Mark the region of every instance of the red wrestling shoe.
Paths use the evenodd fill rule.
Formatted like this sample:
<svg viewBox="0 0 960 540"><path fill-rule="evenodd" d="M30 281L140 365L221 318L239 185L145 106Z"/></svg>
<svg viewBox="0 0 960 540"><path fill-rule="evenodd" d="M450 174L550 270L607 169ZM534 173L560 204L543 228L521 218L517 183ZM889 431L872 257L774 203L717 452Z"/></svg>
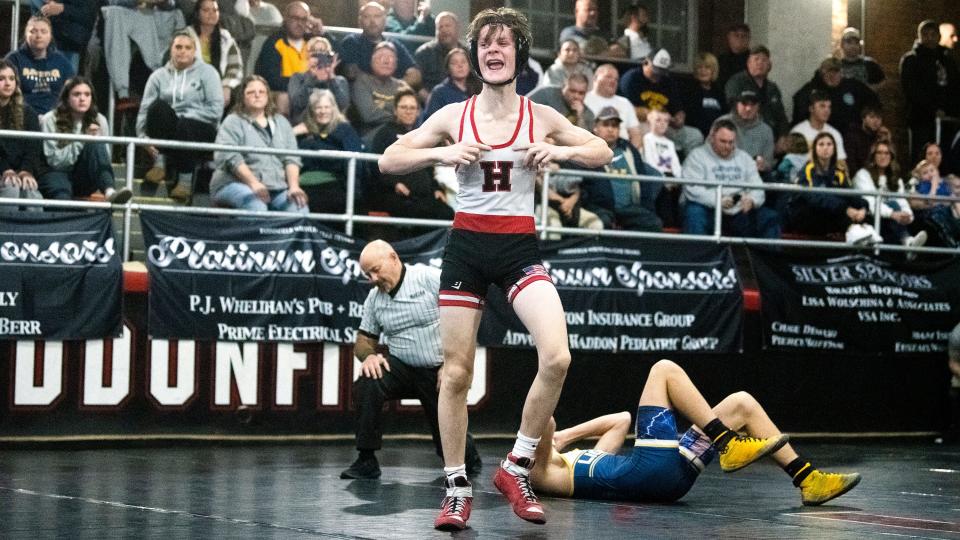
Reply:
<svg viewBox="0 0 960 540"><path fill-rule="evenodd" d="M441 506L441 512L434 522L435 529L446 531L459 531L465 529L471 512L472 502L472 488L467 478L460 476L454 478L453 483L447 482L447 495L443 500Z"/></svg>
<svg viewBox="0 0 960 540"><path fill-rule="evenodd" d="M543 525L546 521L544 510L533 490L529 480L529 471L533 466L535 460L528 458L517 458L510 452L494 475L494 484L507 498L510 503L515 514L524 520ZM525 474L514 474L506 470L505 466L525 471Z"/></svg>

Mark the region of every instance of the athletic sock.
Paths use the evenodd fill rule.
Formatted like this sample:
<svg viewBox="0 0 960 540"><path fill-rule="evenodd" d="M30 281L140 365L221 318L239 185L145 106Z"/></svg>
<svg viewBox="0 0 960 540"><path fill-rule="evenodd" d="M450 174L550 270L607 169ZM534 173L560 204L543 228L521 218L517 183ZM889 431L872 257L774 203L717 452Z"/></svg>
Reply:
<svg viewBox="0 0 960 540"><path fill-rule="evenodd" d="M718 451L722 451L730 440L736 436L736 432L726 426L717 418L716 418L703 427L704 433L710 438L713 444Z"/></svg>
<svg viewBox="0 0 960 540"><path fill-rule="evenodd" d="M445 486L446 488L446 495L449 497L459 496L457 497L472 497L472 487L467 477L465 464L452 467L444 467L444 471L446 478Z"/></svg>
<svg viewBox="0 0 960 540"><path fill-rule="evenodd" d="M512 454L517 457L525 457L530 459L534 459L536 448L541 438L532 438L524 435L518 431L516 441L512 451Z"/></svg>
<svg viewBox="0 0 960 540"><path fill-rule="evenodd" d="M516 441L513 449L507 459L501 460L501 467L507 472L515 476L529 476L531 470L533 466L536 447L541 439L528 437L518 431Z"/></svg>
<svg viewBox="0 0 960 540"><path fill-rule="evenodd" d="M375 459L375 450L365 449L359 449L359 459L366 460Z"/></svg>
<svg viewBox="0 0 960 540"><path fill-rule="evenodd" d="M466 477L467 476L465 464L460 464L462 465L451 467L444 467L443 469L446 477L448 481L452 483L454 478L461 476Z"/></svg>
<svg viewBox="0 0 960 540"><path fill-rule="evenodd" d="M808 462L799 457L798 457L783 467L784 471L793 479L793 484L798 488L802 482L815 468Z"/></svg>

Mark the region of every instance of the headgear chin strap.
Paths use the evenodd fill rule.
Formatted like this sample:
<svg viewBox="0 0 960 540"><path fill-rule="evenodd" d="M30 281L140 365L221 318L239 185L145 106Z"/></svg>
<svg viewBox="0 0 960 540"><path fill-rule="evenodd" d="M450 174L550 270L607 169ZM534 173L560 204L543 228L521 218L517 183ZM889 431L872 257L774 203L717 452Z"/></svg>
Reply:
<svg viewBox="0 0 960 540"><path fill-rule="evenodd" d="M498 83L493 83L484 79L481 73L478 55L478 46L477 39L470 40L470 59L474 73L483 83L495 86L503 86L509 84L515 80L528 63L529 59L529 50L530 46L526 39L521 36L514 35L516 52L515 69L513 76L509 80ZM499 24L503 27L510 28L501 23Z"/></svg>

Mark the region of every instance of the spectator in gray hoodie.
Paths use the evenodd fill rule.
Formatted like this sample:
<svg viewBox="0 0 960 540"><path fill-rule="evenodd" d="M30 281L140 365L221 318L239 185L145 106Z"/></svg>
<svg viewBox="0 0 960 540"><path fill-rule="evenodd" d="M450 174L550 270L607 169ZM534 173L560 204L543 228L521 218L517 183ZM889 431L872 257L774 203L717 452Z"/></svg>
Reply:
<svg viewBox="0 0 960 540"><path fill-rule="evenodd" d="M758 189L735 187L721 187L722 234L768 238L780 238L780 222L778 214L774 210L764 207L765 195L755 161L750 155L736 147L737 137L736 125L731 120L717 119L710 130L707 143L693 150L682 165L686 177L721 182L757 184ZM685 201L683 233L701 235L714 234L715 188L710 186L685 185L683 195Z"/></svg>
<svg viewBox="0 0 960 540"><path fill-rule="evenodd" d="M737 128L736 143L738 148L754 158L761 177L768 175L772 169L774 162L775 139L772 128L761 119L760 112L760 102L759 97L753 90L742 90L730 113L719 117L732 121Z"/></svg>
<svg viewBox="0 0 960 540"><path fill-rule="evenodd" d="M187 30L180 30L175 33L171 46L169 62L163 67L153 72L147 82L136 123L137 136L161 139L171 139L187 142L213 142L217 136L217 125L224 109L224 98L219 75L213 66L197 59L195 40ZM177 180L170 194L173 199L186 200L191 194L193 172L199 161L203 159L203 152L169 149L158 150L155 146L148 146L147 151L155 161L154 169L147 172L145 179L154 183L162 183L165 177ZM166 175L163 170L164 164L172 174ZM162 154L166 159L159 159Z"/></svg>
<svg viewBox="0 0 960 540"><path fill-rule="evenodd" d="M210 190L213 203L228 207L261 211L271 210L308 213L307 196L299 184L301 161L297 156L228 151L216 151L214 158L216 169L211 180ZM268 81L257 75L248 75L240 84L240 94L231 114L225 118L217 135L216 143L227 145L296 150L297 144L291 125L285 117L276 113L276 107L270 95Z"/></svg>

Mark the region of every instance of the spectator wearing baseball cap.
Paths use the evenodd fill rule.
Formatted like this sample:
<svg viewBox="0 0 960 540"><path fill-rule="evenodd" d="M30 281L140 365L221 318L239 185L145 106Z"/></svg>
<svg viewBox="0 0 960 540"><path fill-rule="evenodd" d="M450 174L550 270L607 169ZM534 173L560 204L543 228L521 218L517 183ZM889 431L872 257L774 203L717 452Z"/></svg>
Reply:
<svg viewBox="0 0 960 540"><path fill-rule="evenodd" d="M839 47L842 74L845 78L858 80L868 85L877 85L885 80L885 74L882 68L874 59L863 54L863 44L859 30L853 27L847 27L842 34Z"/></svg>
<svg viewBox="0 0 960 540"><path fill-rule="evenodd" d="M759 96L753 90L745 89L739 95L730 112L719 118L730 120L736 127L736 147L747 153L756 161L758 170L762 177L770 172L774 164L774 153L775 141L772 128L762 121L760 110L761 106Z"/></svg>
<svg viewBox="0 0 960 540"><path fill-rule="evenodd" d="M772 67L771 54L768 48L762 45L756 45L750 49L750 53L747 61L747 69L732 76L727 82L724 88L727 101L732 104L744 89L755 91L760 99L762 119L773 129L776 137L784 135L789 129L789 124L785 111L781 92L777 84L768 78Z"/></svg>
<svg viewBox="0 0 960 540"><path fill-rule="evenodd" d="M660 184L646 181L599 178L585 178L582 183L583 193L583 207L601 218L604 228L617 227L629 230L658 232L662 231L662 223L656 212L655 202L660 189ZM606 142L614 154L611 162L602 168L594 169L599 172L615 173L621 175L641 175L660 176L657 171L644 162L638 149L625 139L620 137L621 115L614 106L607 106L599 111L594 127L594 133ZM569 168L579 168L574 164L564 165Z"/></svg>
<svg viewBox="0 0 960 540"><path fill-rule="evenodd" d="M640 66L628 70L621 79L619 83L618 93L628 99L635 107L639 118L645 118L650 110L664 110L672 115L682 110L681 99L674 78L670 76L670 70L672 63L670 55L665 49L660 49L647 57Z"/></svg>
<svg viewBox="0 0 960 540"><path fill-rule="evenodd" d="M879 97L872 89L859 80L844 78L842 71L842 61L831 56L824 59L810 81L794 94L793 99L794 106L793 113L794 124L800 123L807 115L810 104L809 97L812 91L816 90L829 96L832 107L830 124L841 132L860 123L862 108L867 105L875 106L879 105Z"/></svg>

